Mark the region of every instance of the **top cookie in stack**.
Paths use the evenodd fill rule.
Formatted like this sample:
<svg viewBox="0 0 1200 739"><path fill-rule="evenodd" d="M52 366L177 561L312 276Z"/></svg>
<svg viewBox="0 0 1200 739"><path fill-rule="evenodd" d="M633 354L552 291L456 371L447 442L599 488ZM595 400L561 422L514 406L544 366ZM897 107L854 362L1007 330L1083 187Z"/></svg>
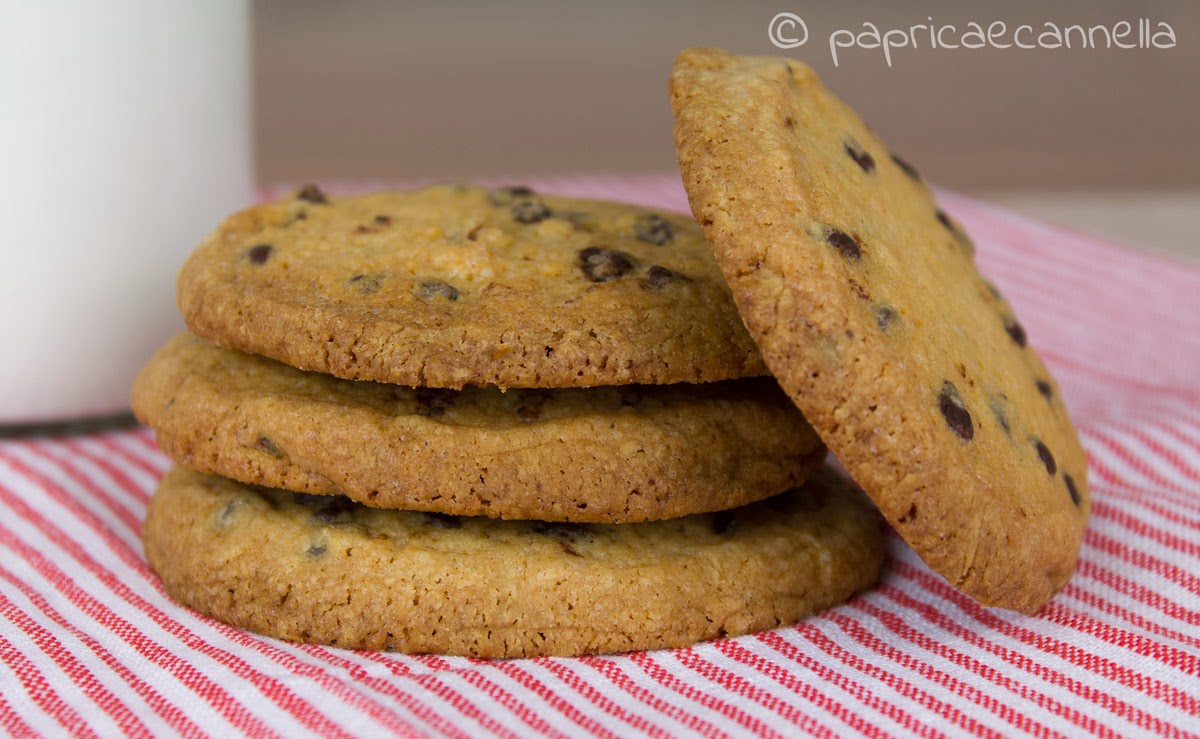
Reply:
<svg viewBox="0 0 1200 739"><path fill-rule="evenodd" d="M694 219L620 204L542 196L525 187L484 188L446 184L407 192L392 191L351 197L328 197L312 186L278 202L252 207L230 219L189 258L178 278L178 303L191 332L216 343L340 377L426 387L459 388L468 385L553 388L648 383L706 382L767 374L766 369L729 298L729 290Z"/></svg>

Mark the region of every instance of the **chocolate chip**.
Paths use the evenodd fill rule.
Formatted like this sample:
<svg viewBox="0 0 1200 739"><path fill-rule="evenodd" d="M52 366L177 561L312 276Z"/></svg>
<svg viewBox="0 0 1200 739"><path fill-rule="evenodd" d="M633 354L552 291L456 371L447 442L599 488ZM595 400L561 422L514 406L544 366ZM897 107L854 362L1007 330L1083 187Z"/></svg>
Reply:
<svg viewBox="0 0 1200 739"><path fill-rule="evenodd" d="M233 499L226 503L218 513L216 523L219 528L227 528L233 521L237 511L243 504L243 499Z"/></svg>
<svg viewBox="0 0 1200 739"><path fill-rule="evenodd" d="M791 116L787 116L784 120L784 126L789 129L793 129L795 125L795 120Z"/></svg>
<svg viewBox="0 0 1200 739"><path fill-rule="evenodd" d="M1011 436L1011 431L1004 402L1005 398L1002 396L999 398L991 398L989 401L989 408L998 424L1005 433L1007 435Z"/></svg>
<svg viewBox="0 0 1200 739"><path fill-rule="evenodd" d="M273 246L269 244L259 244L249 248L244 254L245 258L253 264L260 265L265 263L270 257L273 251Z"/></svg>
<svg viewBox="0 0 1200 739"><path fill-rule="evenodd" d="M1049 402L1053 400L1053 390L1051 385L1048 381L1041 379L1037 379L1035 384L1040 394Z"/></svg>
<svg viewBox="0 0 1200 739"><path fill-rule="evenodd" d="M587 538L586 530L575 524L564 522L539 522L532 522L531 528L536 533L557 538L561 549L570 556L582 556L573 546Z"/></svg>
<svg viewBox="0 0 1200 739"><path fill-rule="evenodd" d="M531 528L534 532L545 535L571 537L576 535L577 531L575 526L569 523L561 522L539 521L531 521Z"/></svg>
<svg viewBox="0 0 1200 739"><path fill-rule="evenodd" d="M662 216L655 214L644 214L635 223L634 230L636 237L641 240L656 245L664 245L673 241L675 232L673 224Z"/></svg>
<svg viewBox="0 0 1200 739"><path fill-rule="evenodd" d="M1006 318L1004 321L1004 328L1012 339L1018 346L1025 347L1027 343L1027 337L1025 331L1019 322L1012 318Z"/></svg>
<svg viewBox="0 0 1200 739"><path fill-rule="evenodd" d="M880 305L875 307L874 311L876 323L881 330L887 331L891 325L899 319L897 312L889 306Z"/></svg>
<svg viewBox="0 0 1200 739"><path fill-rule="evenodd" d="M256 448L274 457L282 457L283 455L277 445L269 438L265 436L260 436L255 445Z"/></svg>
<svg viewBox="0 0 1200 739"><path fill-rule="evenodd" d="M943 382L939 395L939 408L948 425L961 439L968 441L972 439L974 434L974 427L972 418L954 384L947 380Z"/></svg>
<svg viewBox="0 0 1200 739"><path fill-rule="evenodd" d="M333 502L315 510L314 517L323 522L331 522L336 518L344 513L348 513L353 510L353 503L347 498L339 496L333 498Z"/></svg>
<svg viewBox="0 0 1200 739"><path fill-rule="evenodd" d="M391 217L387 215L380 214L375 216L373 220L376 225L384 226L391 225L392 221Z"/></svg>
<svg viewBox="0 0 1200 739"><path fill-rule="evenodd" d="M828 243L839 251L844 257L856 260L861 259L861 244L856 238L837 228L828 227L825 234L825 239Z"/></svg>
<svg viewBox="0 0 1200 739"><path fill-rule="evenodd" d="M525 199L515 202L511 207L512 216L518 223L528 224L537 223L551 216L551 211L542 201L535 199Z"/></svg>
<svg viewBox="0 0 1200 739"><path fill-rule="evenodd" d="M904 159L893 153L890 156L893 162L907 175L912 179L917 181L921 181L921 176L916 168Z"/></svg>
<svg viewBox="0 0 1200 739"><path fill-rule="evenodd" d="M461 520L458 516L437 512L425 512L423 515L430 526L434 528L445 529L459 529L463 525Z"/></svg>
<svg viewBox="0 0 1200 739"><path fill-rule="evenodd" d="M348 284L355 285L362 295L369 295L378 291L382 285L384 279L383 275L376 273L370 274L359 274L355 275L348 280Z"/></svg>
<svg viewBox="0 0 1200 739"><path fill-rule="evenodd" d="M852 291L858 298L870 302L870 295L866 289L857 281L851 278L848 283Z"/></svg>
<svg viewBox="0 0 1200 739"><path fill-rule="evenodd" d="M1069 474L1064 473L1063 478L1069 494L1074 505L1080 506L1081 498L1073 478Z"/></svg>
<svg viewBox="0 0 1200 739"><path fill-rule="evenodd" d="M875 169L875 161L872 155L868 152L856 141L849 139L844 142L844 151L861 167L864 172L869 173Z"/></svg>
<svg viewBox="0 0 1200 739"><path fill-rule="evenodd" d="M529 187L521 185L516 185L512 186L505 186L492 189L487 194L487 198L491 204L498 207L509 205L519 199L527 199L535 197L536 193Z"/></svg>
<svg viewBox="0 0 1200 739"><path fill-rule="evenodd" d="M969 255L974 255L974 247L973 243L969 238L950 218L942 209L938 208L934 211L937 219L945 228L951 232L959 243Z"/></svg>
<svg viewBox="0 0 1200 739"><path fill-rule="evenodd" d="M635 268L635 261L632 256L620 251L592 246L579 251L579 266L591 282L604 282L620 278L627 274Z"/></svg>
<svg viewBox="0 0 1200 739"><path fill-rule="evenodd" d="M429 417L436 417L441 415L452 406L457 395L453 390L433 388L414 388L414 395L417 406L416 411L418 415Z"/></svg>
<svg viewBox="0 0 1200 739"><path fill-rule="evenodd" d="M312 512L313 517L320 521L328 523L332 521L340 515L354 510L356 505L353 501L344 496L317 495L301 493L296 493L293 497L296 502L309 508Z"/></svg>
<svg viewBox="0 0 1200 739"><path fill-rule="evenodd" d="M451 302L457 301L460 295L460 293L457 288L445 282L432 280L423 282L418 286L418 295L424 299L428 299L443 298Z"/></svg>
<svg viewBox="0 0 1200 739"><path fill-rule="evenodd" d="M730 510L714 512L710 519L710 526L712 533L723 536L732 534L736 528L737 521L734 515Z"/></svg>
<svg viewBox="0 0 1200 739"><path fill-rule="evenodd" d="M653 288L661 288L674 281L691 282L690 278L676 271L656 265L652 265L648 271L647 276L647 281Z"/></svg>
<svg viewBox="0 0 1200 739"><path fill-rule="evenodd" d="M1034 438L1035 448L1039 457L1045 466L1048 473L1052 476L1056 473L1057 469L1056 461L1047 446L1039 439Z"/></svg>
<svg viewBox="0 0 1200 739"><path fill-rule="evenodd" d="M316 204L328 204L327 196L314 184L307 184L297 192L296 197L301 200Z"/></svg>

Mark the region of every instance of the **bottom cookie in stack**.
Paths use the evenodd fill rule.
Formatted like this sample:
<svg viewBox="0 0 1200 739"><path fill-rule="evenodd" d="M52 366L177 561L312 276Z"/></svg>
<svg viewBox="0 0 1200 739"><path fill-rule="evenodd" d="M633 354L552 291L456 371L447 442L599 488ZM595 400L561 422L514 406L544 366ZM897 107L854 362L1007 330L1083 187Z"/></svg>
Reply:
<svg viewBox="0 0 1200 739"><path fill-rule="evenodd" d="M824 446L771 380L753 379L704 384L501 391L492 387L447 391L343 380L227 349L184 335L169 342L144 369L134 386L134 411L155 430L161 447L185 467L167 474L153 500L143 532L148 560L174 598L208 615L267 635L351 647L495 657L576 654L670 647L782 625L844 600L875 582L883 559L879 526L872 507L827 472L798 489L768 498L807 479L824 458Z"/></svg>
<svg viewBox="0 0 1200 739"><path fill-rule="evenodd" d="M221 621L278 638L348 647L491 657L559 656L687 646L699 641L785 625L842 601L875 583L884 556L878 521L871 505L827 468L792 491L738 509L635 524L581 524L510 521L371 508L342 497L295 494L177 468L166 474L150 505L143 533L148 560L173 598Z"/></svg>

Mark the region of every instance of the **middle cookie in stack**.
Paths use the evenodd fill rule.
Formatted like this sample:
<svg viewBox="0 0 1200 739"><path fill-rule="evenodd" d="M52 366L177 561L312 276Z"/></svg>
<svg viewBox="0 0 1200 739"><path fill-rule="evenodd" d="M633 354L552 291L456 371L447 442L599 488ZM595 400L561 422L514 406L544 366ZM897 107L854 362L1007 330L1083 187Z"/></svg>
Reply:
<svg viewBox="0 0 1200 739"><path fill-rule="evenodd" d="M822 463L826 449L771 379L747 379L700 385L630 386L542 390L469 387L458 391L350 381L298 369L264 358L218 347L188 334L170 340L140 375L135 395L139 416L156 431L159 447L188 468L245 482L312 494L343 495L369 506L508 519L613 523L654 520L735 507L778 493L803 481Z"/></svg>
<svg viewBox="0 0 1200 739"><path fill-rule="evenodd" d="M159 352L134 385L134 411L155 430L163 450L193 470L295 492L345 496L371 508L553 522L628 524L729 509L780 493L800 483L819 466L826 449L765 372L698 226L691 219L618 204L537 196L527 188L438 187L331 199L312 186L278 202L252 208L232 217L192 255L179 277L179 303L193 335L177 337ZM457 604L476 619L449 628L442 642L426 633L399 638L397 620L422 621L420 612L354 614L357 630L266 612L243 574L256 563L195 564L173 543L188 536L228 538L228 515L206 523L179 512L200 494L176 483L153 501L145 531L148 558L175 597L210 615L277 636L341 644L502 656L673 646L731 631L788 622L842 599L874 580L880 559L878 542L842 536L787 544L826 564L787 584L764 582L759 610L677 632L663 627L673 609L698 610L705 604L672 598L640 627L638 613L598 624L586 614L525 613L504 598L494 615L477 603ZM679 572L713 597L749 584L708 582L710 574ZM839 515L863 522L849 529L869 532L874 518L865 504L839 505ZM476 566L487 570L487 527L471 526L446 536L483 536L469 548L483 553ZM320 569L288 608L320 602ZM758 556L792 556L776 537L763 540ZM669 559L684 542L663 542L670 552L641 552L647 562ZM531 625L513 630L513 612ZM581 579L580 589L605 586Z"/></svg>

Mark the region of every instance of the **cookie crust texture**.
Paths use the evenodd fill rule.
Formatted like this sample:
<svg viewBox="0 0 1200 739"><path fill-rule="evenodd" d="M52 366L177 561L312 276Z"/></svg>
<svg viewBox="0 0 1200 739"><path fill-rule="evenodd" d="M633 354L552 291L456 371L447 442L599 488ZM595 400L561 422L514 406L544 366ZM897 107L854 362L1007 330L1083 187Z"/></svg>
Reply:
<svg viewBox="0 0 1200 739"><path fill-rule="evenodd" d="M245 482L313 494L342 494L368 505L452 514L555 521L632 522L731 508L774 495L805 480L825 459L825 446L771 378L761 378L692 385L510 390L470 387L458 392L344 380L217 346L183 333L166 343L135 380L132 399L136 416L155 430L158 445L181 465Z"/></svg>
<svg viewBox="0 0 1200 739"><path fill-rule="evenodd" d="M826 90L810 67L782 58L737 56L713 49L688 49L677 58L670 83L677 154L693 212L712 245L742 315L772 373L843 464L905 540L947 581L985 605L1034 613L1072 576L1088 514L1087 461L1054 381L1031 347L1009 304L976 270L971 242L958 223L940 209L914 166L890 151L847 105Z"/></svg>
<svg viewBox="0 0 1200 739"><path fill-rule="evenodd" d="M505 387L582 387L598 385L692 383L765 375L765 368L739 317L699 227L688 216L599 201L542 196L522 186L489 189L464 185L438 185L411 191L387 191L351 196L327 195L311 185L276 202L251 207L228 218L187 260L176 283L178 304L190 331L215 343L343 378L457 389L469 384Z"/></svg>
<svg viewBox="0 0 1200 739"><path fill-rule="evenodd" d="M825 470L801 489L733 511L638 524L558 524L455 517L365 507L343 498L297 495L176 468L165 476L150 504L143 534L147 559L173 598L207 615L236 626L283 639L344 647L491 657L559 656L687 646L704 639L742 634L784 625L841 602L876 582L884 555L880 520L868 502Z"/></svg>

